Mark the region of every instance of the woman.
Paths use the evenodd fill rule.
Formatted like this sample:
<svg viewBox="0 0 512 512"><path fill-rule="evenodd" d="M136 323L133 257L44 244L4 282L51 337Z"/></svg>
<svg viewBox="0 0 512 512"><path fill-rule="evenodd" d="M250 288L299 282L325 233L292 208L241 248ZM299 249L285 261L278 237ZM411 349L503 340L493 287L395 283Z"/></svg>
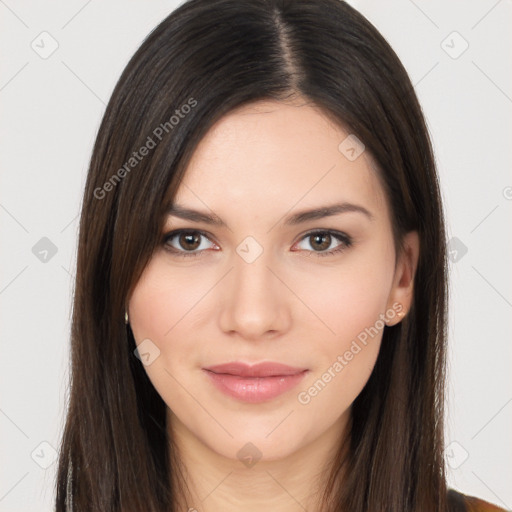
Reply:
<svg viewBox="0 0 512 512"><path fill-rule="evenodd" d="M71 394L57 477L57 510L188 511L274 510L414 512L500 509L447 488L444 466L443 413L445 377L447 282L445 229L434 158L421 109L403 65L377 30L350 6L337 0L303 2L280 0L190 0L179 7L150 34L128 64L109 102L93 151L82 208L73 317Z"/></svg>

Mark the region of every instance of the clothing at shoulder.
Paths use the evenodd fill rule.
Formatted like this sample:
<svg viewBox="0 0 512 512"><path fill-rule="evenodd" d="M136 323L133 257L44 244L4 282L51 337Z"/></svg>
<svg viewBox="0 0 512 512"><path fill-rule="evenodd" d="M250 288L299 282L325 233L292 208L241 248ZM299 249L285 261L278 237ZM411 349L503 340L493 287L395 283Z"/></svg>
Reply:
<svg viewBox="0 0 512 512"><path fill-rule="evenodd" d="M448 501L451 507L454 512L507 512L507 510L498 506L473 496L466 495L453 489L448 489Z"/></svg>

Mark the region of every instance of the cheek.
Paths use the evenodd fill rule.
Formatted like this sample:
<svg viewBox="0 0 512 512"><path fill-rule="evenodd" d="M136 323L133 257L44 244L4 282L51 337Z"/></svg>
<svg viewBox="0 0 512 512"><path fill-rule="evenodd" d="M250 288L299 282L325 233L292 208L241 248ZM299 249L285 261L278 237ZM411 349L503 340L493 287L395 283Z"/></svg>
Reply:
<svg viewBox="0 0 512 512"><path fill-rule="evenodd" d="M162 379L169 386L169 376L164 373L165 368L174 375L177 369L184 369L191 366L195 360L195 354L190 344L190 333L194 331L191 321L200 309L201 298L208 291L208 286L204 282L195 284L189 272L171 272L167 265L157 256L148 265L133 292L129 302L129 322L137 346L148 339L155 345L150 345L158 355L150 365L144 365L146 370L155 387L160 388Z"/></svg>
<svg viewBox="0 0 512 512"><path fill-rule="evenodd" d="M155 389L169 407L177 405L184 408L183 414L194 414L193 406L186 391L190 387L191 370L197 371L194 367L198 357L199 348L191 344L191 335L194 331L191 321L200 309L201 298L207 292L208 288L204 281L194 283L192 273L171 271L162 259L156 256L145 269L130 298L129 305L129 322L137 346L150 347L151 361L143 366ZM148 338L151 342L148 346Z"/></svg>
<svg viewBox="0 0 512 512"><path fill-rule="evenodd" d="M145 338L153 339L162 344L175 337L175 333L185 324L189 324L196 308L205 294L211 286L197 273L188 272L186 269L179 271L170 268L165 262L165 256L156 255L145 269L130 298L129 307L130 324L137 342Z"/></svg>
<svg viewBox="0 0 512 512"><path fill-rule="evenodd" d="M316 273L310 272L307 277L297 276L297 283L302 282L300 293L305 299L309 308L315 315L322 325L315 321L316 327L321 327L327 346L343 349L345 344L367 328L373 327L380 314L385 312L392 284L394 261L392 252L380 250L373 251L369 246L367 250L350 256L338 267L321 268Z"/></svg>
<svg viewBox="0 0 512 512"><path fill-rule="evenodd" d="M330 329L323 328L324 335L319 337L318 332L310 331L310 339L315 340L312 372L308 379L304 382L297 394L297 401L308 415L321 416L326 423L334 422L339 415L348 410L367 382L372 372L379 353L384 325L382 316L385 312L387 295L377 286L370 276L364 279L353 273L349 279L340 280L340 286L326 296L321 294L311 298L316 300L316 305L322 313L322 320Z"/></svg>
<svg viewBox="0 0 512 512"><path fill-rule="evenodd" d="M349 406L361 391L371 374L380 349L388 298L392 285L394 262L394 252L389 248L383 251L382 246L379 251L369 247L367 251L360 251L355 258L347 258L338 270L324 268L306 283L301 292L308 298L308 305L319 320L314 322L314 329L310 329L309 339L315 340L312 375L301 388L303 394L298 396L298 401L303 405L312 404L311 409L316 409L334 417Z"/></svg>

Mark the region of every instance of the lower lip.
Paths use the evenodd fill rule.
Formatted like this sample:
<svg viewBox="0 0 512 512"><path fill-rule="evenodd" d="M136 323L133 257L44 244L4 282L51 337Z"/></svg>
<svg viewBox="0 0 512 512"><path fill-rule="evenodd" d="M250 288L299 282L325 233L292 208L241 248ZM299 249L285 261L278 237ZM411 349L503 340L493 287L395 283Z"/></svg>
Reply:
<svg viewBox="0 0 512 512"><path fill-rule="evenodd" d="M307 370L297 374L280 376L264 377L244 377L226 374L215 373L208 370L204 370L216 387L225 394L231 397L250 403L261 403L272 399L288 391L297 385L304 377L307 372Z"/></svg>

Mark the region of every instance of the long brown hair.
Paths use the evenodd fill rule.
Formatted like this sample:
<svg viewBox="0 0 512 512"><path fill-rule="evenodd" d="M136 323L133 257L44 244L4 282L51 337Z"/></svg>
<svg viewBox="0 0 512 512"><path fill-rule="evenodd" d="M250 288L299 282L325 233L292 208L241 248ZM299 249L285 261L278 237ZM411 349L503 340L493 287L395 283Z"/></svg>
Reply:
<svg viewBox="0 0 512 512"><path fill-rule="evenodd" d="M412 308L402 323L385 328L378 360L369 380L353 404L348 457L344 460L342 446L325 481L324 498L330 510L354 512L424 512L448 510L443 451L443 410L444 406L447 296L446 240L441 200L432 148L422 111L407 73L392 49L371 23L342 0L188 0L168 16L148 36L123 71L109 102L92 153L82 205L72 322L70 392L56 484L56 512L73 511L176 511L176 493L169 476L179 473L179 459L166 425L166 405L150 382L140 360L134 355L135 343L129 326L124 324L124 308L133 289L160 240L164 205L174 197L195 147L213 123L235 107L262 99L286 100L295 96L306 98L358 137L373 157L390 204L396 250L400 251L403 234L417 229L421 241ZM342 465L346 470L342 484L339 477Z"/></svg>

